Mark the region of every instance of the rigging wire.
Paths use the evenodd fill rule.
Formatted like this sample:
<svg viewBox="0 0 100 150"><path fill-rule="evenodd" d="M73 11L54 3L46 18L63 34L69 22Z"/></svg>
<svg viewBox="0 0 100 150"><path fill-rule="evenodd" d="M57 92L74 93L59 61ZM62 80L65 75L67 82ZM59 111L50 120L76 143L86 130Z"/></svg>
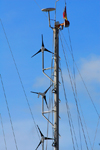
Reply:
<svg viewBox="0 0 100 150"><path fill-rule="evenodd" d="M72 120L72 116L71 118L71 121L73 130L74 136L76 142L77 150L78 148L79 150L78 145L75 132ZM64 76L60 77L63 78L63 77ZM70 115L71 117L71 112ZM63 80L62 79L62 81L63 81Z"/></svg>
<svg viewBox="0 0 100 150"><path fill-rule="evenodd" d="M100 116L100 115L95 105L91 96L87 87L83 78L81 74L75 61L74 57L71 52L66 40L62 32L61 33L65 41L69 51L75 64L75 65L80 76L84 86L91 101L96 112L98 116L99 118Z"/></svg>
<svg viewBox="0 0 100 150"><path fill-rule="evenodd" d="M75 74L74 77L72 75L73 83L74 81L74 86L76 87L75 78ZM80 144L82 144L81 140L80 131L79 129L80 142ZM77 92L76 88L75 88L75 93L77 98ZM77 140L75 138L77 147L78 148ZM74 63L73 65L73 70L74 68ZM70 66L69 64L69 68L71 68ZM79 122L78 120L78 124L79 126ZM80 125L79 128L80 130ZM82 150L82 145L81 148ZM73 72L75 73L75 71ZM72 69L70 69L70 70L71 70ZM79 121L79 118L78 119Z"/></svg>
<svg viewBox="0 0 100 150"><path fill-rule="evenodd" d="M77 91L76 87L75 74L75 64L73 59L73 82L75 90L76 98L77 96ZM81 137L80 126L79 115L78 117L78 122L79 130L80 144L81 150L82 150L82 146ZM69 29L68 27L69 40L70 44L70 48L72 56L74 56L73 53L73 51L71 41Z"/></svg>
<svg viewBox="0 0 100 150"><path fill-rule="evenodd" d="M89 137L85 121L84 119L85 127L86 127L87 135L88 135L89 140L91 148L93 150L94 144L95 143L96 135L97 134L98 126L99 125L100 116L99 113L96 111L99 116L99 118L98 118L97 127L96 127L95 136L94 137L93 148ZM74 55L73 56L72 45L71 44L70 32L69 32L69 28L68 27L69 41L70 41L71 52L72 52L72 59L73 59L73 64L75 61L74 61ZM93 101L89 92L89 93L88 88L87 91L90 96L90 98L92 100L92 103L95 109L97 108L95 106L93 102ZM83 117L83 119L85 118ZM77 89L75 88L75 89ZM86 88L87 88L87 87ZM83 115L83 114L82 115Z"/></svg>
<svg viewBox="0 0 100 150"><path fill-rule="evenodd" d="M92 150L94 147L95 141L98 129L100 118L100 116L97 123L97 125L94 138Z"/></svg>
<svg viewBox="0 0 100 150"><path fill-rule="evenodd" d="M92 145L91 142L88 132L81 106L77 93L76 82L75 82L75 78L73 78L73 76L72 76L72 79L73 79L73 84L75 89L75 93L78 100L78 102L79 104L83 120L86 129L86 131L88 138L92 150L94 150L92 149ZM81 136L79 132L79 136L80 136L80 143L81 145L80 145L82 150ZM71 50L72 53L72 55L74 59L73 51ZM72 49L72 46L71 46L71 49ZM80 125L79 125L79 128L80 128ZM67 52L66 55L67 55ZM70 40L71 41L71 39ZM70 66L69 67L70 68ZM75 77L75 75L74 76ZM70 35L69 35L70 36ZM70 43L71 44L71 43ZM74 62L73 62L74 63ZM74 72L75 73L75 72ZM79 120L79 119L78 119ZM80 129L79 129L80 130ZM79 131L80 132L80 131Z"/></svg>
<svg viewBox="0 0 100 150"><path fill-rule="evenodd" d="M71 41L69 28L68 27L68 31L69 37L70 47L72 58L74 58L73 51ZM75 66L74 59L73 60L73 68L74 80L75 78ZM76 82L75 84L75 90L76 88ZM76 89L76 93L77 95L77 91Z"/></svg>
<svg viewBox="0 0 100 150"><path fill-rule="evenodd" d="M73 54L70 49L68 45L67 42L62 32L62 34L65 41L69 51L72 57L73 61L74 61L75 65L81 78L81 80L82 80L83 84L91 101L93 106L99 118L98 120L100 119L100 116L99 113L94 103L93 100L86 85L84 80L79 70L78 67L75 61ZM92 145L91 145L91 142L89 137L85 121L84 119L85 128L86 128L87 134L88 135L89 142L91 146L91 149L93 149ZM97 133L97 131L95 132L94 142L96 137L96 133ZM100 125L97 123L97 127L96 130L98 130L98 125ZM71 41L70 37L69 37L69 41ZM70 36L70 33L68 32L69 33L69 36ZM82 112L82 109L81 109L81 112ZM72 46L71 47L72 48ZM83 118L85 118L83 117ZM70 43L71 44L71 43ZM83 115L82 115L83 116ZM98 121L99 122L99 121ZM93 144L94 145L94 144Z"/></svg>
<svg viewBox="0 0 100 150"><path fill-rule="evenodd" d="M10 112L7 99L4 87L2 79L1 74L0 75L2 87L4 94L6 104L9 117L10 121L13 134L15 145L17 150L18 150L17 142L16 139L13 125Z"/></svg>
<svg viewBox="0 0 100 150"><path fill-rule="evenodd" d="M80 125L80 121L78 116L78 120L79 132L80 144L80 146L81 150L82 150L82 141L81 136Z"/></svg>
<svg viewBox="0 0 100 150"><path fill-rule="evenodd" d="M64 48L62 42L61 35L60 38L61 42L64 55L64 56L66 63L67 68L70 80L70 82L71 84L74 97L77 110L79 117L79 118L81 125L84 137L85 142L87 149L88 150L89 150L88 147L86 138L83 126L80 114L77 101L74 89L71 77L68 65L65 54Z"/></svg>
<svg viewBox="0 0 100 150"><path fill-rule="evenodd" d="M41 10L41 8L39 4L38 4L36 0L33 1L36 3L40 10ZM46 15L44 11L45 18L46 17L48 16Z"/></svg>
<svg viewBox="0 0 100 150"><path fill-rule="evenodd" d="M78 98L77 97L80 108L83 120L85 127L87 135L91 148L91 150L93 150L90 138L88 132L86 124L82 110L80 102Z"/></svg>
<svg viewBox="0 0 100 150"><path fill-rule="evenodd" d="M40 141L40 138L37 127L35 120L33 116L33 114L30 106L29 101L26 94L25 89L22 82L21 76L20 76L18 68L14 58L13 51L12 53L11 47L8 40L7 35L6 33L1 19L0 18L1 25L6 39L10 52L15 66L19 79L20 82L23 90L23 92L25 96L29 110L33 121L38 135Z"/></svg>
<svg viewBox="0 0 100 150"><path fill-rule="evenodd" d="M78 145L75 132L73 124L72 119L71 119L73 130L76 143L77 149L79 149L78 146Z"/></svg>
<svg viewBox="0 0 100 150"><path fill-rule="evenodd" d="M73 130L76 143L77 149L79 149L78 146L78 145L75 133L73 123L72 124ZM74 78L73 80L75 80L75 73L74 62L73 65ZM71 121L72 123L72 118ZM71 47L71 49L72 49L72 48ZM63 77L62 76L62 78L63 78ZM75 81L74 82L75 84ZM77 96L77 93L76 94ZM71 115L71 114L70 113L70 115Z"/></svg>
<svg viewBox="0 0 100 150"><path fill-rule="evenodd" d="M98 116L99 119L100 117L100 116L95 105L91 96L85 83L82 76L79 71L78 67L77 66L75 62L75 64L76 66L80 76L85 87L91 101Z"/></svg>
<svg viewBox="0 0 100 150"><path fill-rule="evenodd" d="M72 57L73 63L73 71L74 77L73 81L75 90L76 96L78 100L81 112L85 126L87 134L91 148L92 150L92 146L88 132L85 121L81 107L80 102L77 96L78 96L77 93L76 85L75 78L75 64L73 52L71 41L69 27L68 29L68 33L69 37L70 47ZM81 150L82 148L81 136L80 131L80 123L78 118L79 132L80 142Z"/></svg>
<svg viewBox="0 0 100 150"><path fill-rule="evenodd" d="M0 117L2 129L4 140L5 145L5 149L7 150L7 146L6 141L4 130L2 118L0 113Z"/></svg>
<svg viewBox="0 0 100 150"><path fill-rule="evenodd" d="M87 135L91 148L91 150L93 150L90 138L88 132L86 124L82 110L79 99L78 100L79 104L82 116L85 127Z"/></svg>
<svg viewBox="0 0 100 150"><path fill-rule="evenodd" d="M62 82L64 93L65 98L66 102L67 111L68 119L70 127L71 136L73 145L73 149L75 150L75 146L73 136L72 127L71 123L72 123L71 119L70 108L69 107L67 98L65 89L64 82L62 74L62 69L61 71L61 76ZM60 69L61 67L61 62L60 64Z"/></svg>
<svg viewBox="0 0 100 150"><path fill-rule="evenodd" d="M41 8L39 4L38 4L36 0L34 0L37 5L41 11Z"/></svg>

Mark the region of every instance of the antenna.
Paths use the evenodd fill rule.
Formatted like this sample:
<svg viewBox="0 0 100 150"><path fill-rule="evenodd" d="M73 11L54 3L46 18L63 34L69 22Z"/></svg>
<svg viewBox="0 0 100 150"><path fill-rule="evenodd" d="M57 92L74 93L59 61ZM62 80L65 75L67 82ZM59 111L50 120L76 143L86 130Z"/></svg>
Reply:
<svg viewBox="0 0 100 150"><path fill-rule="evenodd" d="M55 5L55 22L56 20L56 3L60 0L56 0Z"/></svg>
<svg viewBox="0 0 100 150"><path fill-rule="evenodd" d="M53 11L57 9L54 8L43 8L45 9L41 9L43 10L41 11L48 12L48 14L49 26L50 27L52 28L50 22L50 11Z"/></svg>

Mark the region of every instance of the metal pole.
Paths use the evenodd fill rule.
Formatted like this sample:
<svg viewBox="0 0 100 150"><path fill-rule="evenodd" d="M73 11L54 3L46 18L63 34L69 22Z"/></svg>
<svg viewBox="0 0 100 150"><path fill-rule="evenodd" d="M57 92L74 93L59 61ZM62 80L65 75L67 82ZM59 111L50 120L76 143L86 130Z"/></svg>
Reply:
<svg viewBox="0 0 100 150"><path fill-rule="evenodd" d="M43 140L42 143L43 141L42 146L42 150L44 150L44 139L41 140ZM43 138L44 138L44 137L43 136Z"/></svg>
<svg viewBox="0 0 100 150"><path fill-rule="evenodd" d="M54 150L59 150L59 29L55 27L53 31L54 31L54 38L55 42L54 40L55 46L55 51L54 55L55 53L54 62L54 92L55 90L54 95Z"/></svg>

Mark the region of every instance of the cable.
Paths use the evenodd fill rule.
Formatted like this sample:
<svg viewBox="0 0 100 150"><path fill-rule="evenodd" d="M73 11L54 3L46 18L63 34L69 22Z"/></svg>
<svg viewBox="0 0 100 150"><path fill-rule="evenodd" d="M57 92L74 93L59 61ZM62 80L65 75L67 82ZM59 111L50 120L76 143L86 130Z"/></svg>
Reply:
<svg viewBox="0 0 100 150"><path fill-rule="evenodd" d="M83 119L84 124L86 129L86 131L88 138L91 148L91 150L93 150L90 138L88 132L85 120L83 114L82 110L79 99L78 100L81 112Z"/></svg>
<svg viewBox="0 0 100 150"><path fill-rule="evenodd" d="M77 69L82 81L85 88L91 101L96 112L98 116L99 118L100 116L96 107L90 94L84 80L81 74L75 61L74 56L73 56L71 51L64 36L62 32L61 32L65 41L69 51L72 57L72 58L75 63L75 65Z"/></svg>
<svg viewBox="0 0 100 150"><path fill-rule="evenodd" d="M94 145L96 137L98 127L99 123L100 115L99 117L96 130L93 144L93 147L92 147L90 139L88 133L86 125L85 120L84 121L87 133L89 140L91 148L93 150ZM71 40L70 36L69 27L68 30L69 38L71 50L73 61L74 64L74 57L72 49ZM73 69L73 73L76 73L74 71L74 67ZM76 90L76 83L75 85L75 92ZM94 105L93 100L92 103ZM89 92L87 93L90 95ZM87 88L87 87L86 86L86 88ZM88 91L88 90L87 89L87 91ZM91 97L92 96L90 96L90 97ZM94 107L95 107L96 106L94 106ZM97 110L96 109L96 111L97 111ZM84 117L83 118L84 120Z"/></svg>
<svg viewBox="0 0 100 150"><path fill-rule="evenodd" d="M38 4L36 0L34 0L37 5L40 9L41 11L41 8L39 4Z"/></svg>
<svg viewBox="0 0 100 150"><path fill-rule="evenodd" d="M80 76L85 87L91 101L98 116L100 119L100 116L94 103L92 98L90 94L84 81L82 75L81 75L77 66L75 62L75 64L76 66Z"/></svg>
<svg viewBox="0 0 100 150"><path fill-rule="evenodd" d="M7 146L6 141L4 130L2 119L1 115L0 113L0 118L1 122L2 130L4 138L5 148L7 150Z"/></svg>
<svg viewBox="0 0 100 150"><path fill-rule="evenodd" d="M86 131L90 145L92 150L93 150L92 147L92 146L88 132L85 121L82 110L79 99L77 93L77 91L75 79L75 71L73 71L74 74L74 78L72 75L73 85L75 90L75 94L77 98L80 108L83 119L86 130ZM81 150L82 148L81 138L80 131L80 127L79 123L80 123L78 118L79 131L80 142ZM71 50L72 54L73 56L73 51ZM65 51L66 53L66 57L67 55L67 51ZM74 66L74 61L73 64ZM70 64L69 67L70 69ZM72 49L72 45L71 48ZM70 40L71 42L71 39ZM74 70L74 69L73 68L73 70Z"/></svg>
<svg viewBox="0 0 100 150"><path fill-rule="evenodd" d="M75 89L75 93L79 103L80 109L81 110L81 114L82 114L83 120L84 121L84 124L86 129L86 131L91 148L91 150L93 150L92 145L90 140L90 138L88 133L87 126L86 126L85 119L84 119L83 112L82 112L82 109L80 104L80 102L77 94L77 89L76 89L76 82L75 82L75 71L74 70L75 68L74 68L75 61L74 60L73 50L72 51L71 38L70 38L70 32L69 32L69 28L68 27L69 41L70 41L70 48L71 48L70 52L71 52L72 58L73 58L73 74L74 74L74 78L72 78L73 79L73 84ZM81 135L79 135L80 136L80 144L81 144ZM82 145L81 145L81 149L82 149ZM78 121L78 124L79 124L79 121ZM67 45L68 46L68 45ZM68 48L69 48L69 47ZM67 54L66 54L67 55ZM80 131L79 131L80 132ZM79 134L80 134L80 133Z"/></svg>
<svg viewBox="0 0 100 150"><path fill-rule="evenodd" d="M77 150L80 149L78 148L78 143L77 143L76 134L75 133L73 122L72 120L71 114L69 109L69 115L70 115L70 119L72 124L73 132L74 133L74 137L76 142ZM64 82L64 80L63 80L63 75L61 75L61 78L62 78L62 82ZM61 74L62 74L62 71L61 71ZM63 85L63 87L65 86ZM65 88L62 88L65 89ZM66 91L65 94L66 94ZM64 83L63 84L64 84ZM65 90L64 90L65 91ZM65 96L66 97L66 96ZM68 103L68 102L67 102Z"/></svg>
<svg viewBox="0 0 100 150"><path fill-rule="evenodd" d="M97 123L97 125L94 138L92 150L94 147L96 137L99 124L100 118L100 116Z"/></svg>
<svg viewBox="0 0 100 150"><path fill-rule="evenodd" d="M66 102L66 106L67 110L68 119L70 127L71 136L73 145L73 149L75 150L75 148L73 136L72 128L71 121L71 117L70 110L68 105L68 101L66 95L64 84L62 73L62 70L61 72L61 76L62 82L64 93L65 98ZM60 63L60 65L61 65L61 64Z"/></svg>
<svg viewBox="0 0 100 150"><path fill-rule="evenodd" d="M78 120L79 130L79 134L80 142L80 146L81 150L82 150L82 141L81 136L80 125L80 121L78 116Z"/></svg>
<svg viewBox="0 0 100 150"><path fill-rule="evenodd" d="M74 57L73 52L71 41L69 29L68 27L68 32L69 36L70 46L72 57L73 59ZM74 59L73 60L73 68L74 80L75 78L75 70L74 63Z"/></svg>
<svg viewBox="0 0 100 150"><path fill-rule="evenodd" d="M70 48L68 46L67 41L66 44L71 54L74 63L75 62L75 64L82 81L88 94L88 95L99 118L100 118L100 116L94 103L93 100L87 88L87 87L84 81L82 76L78 68L73 56L74 57L72 51L70 51ZM92 145L91 145L91 142L88 134L87 128L86 128L86 131L87 131L87 135L88 135L89 141L91 146L91 149L93 149ZM69 41L70 41L71 50L72 50L72 46L71 45L70 33L69 33L69 29L68 29L68 33L69 33ZM94 142L96 137L97 129L96 128L95 137L94 137ZM86 127L86 124L84 120L85 126ZM98 128L98 124L97 124L97 128ZM93 146L94 146L94 143ZM65 38L64 38L65 39ZM66 40L65 40L66 41ZM83 117L84 118L84 117Z"/></svg>
<svg viewBox="0 0 100 150"><path fill-rule="evenodd" d="M39 4L38 4L36 0L33 1L36 3L40 10L41 10L41 8ZM44 13L44 14L46 17L48 16Z"/></svg>
<svg viewBox="0 0 100 150"><path fill-rule="evenodd" d="M11 118L11 116L8 104L5 91L2 79L1 75L0 73L1 82L4 94L6 104L9 117L10 121L13 134L15 145L17 150L18 150L17 143L14 130Z"/></svg>
<svg viewBox="0 0 100 150"><path fill-rule="evenodd" d="M80 103L77 93L77 91L75 79L75 72L73 70L74 76L74 78L72 75L73 85L75 92L76 98L78 101L80 108L83 119L86 130L86 131L88 138L91 148L91 150L93 150L92 147L92 146L88 132L87 128L84 117ZM82 145L80 131L80 124L79 126L80 123L78 118L79 131L80 143L80 144L82 150ZM67 53L67 49L65 52L66 52L67 60L68 58ZM73 56L73 51L71 51L72 53ZM69 68L71 68L70 66L69 64ZM71 48L72 50L72 45ZM74 61L73 64L74 66ZM70 40L71 40L71 39L70 38ZM71 70L72 69L70 69L70 70Z"/></svg>
<svg viewBox="0 0 100 150"><path fill-rule="evenodd" d="M77 92L75 78L75 64L73 60L73 78L72 76L74 88L76 97L77 100ZM80 126L79 115L77 115L78 117L78 122L79 130L80 144L81 150L82 150L82 146L81 137ZM73 59L74 58L73 55L74 57L73 52L71 41L69 29L68 27L69 40L70 44L70 48Z"/></svg>
<svg viewBox="0 0 100 150"><path fill-rule="evenodd" d="M14 58L13 53L10 46L6 33L2 22L0 18L1 25L5 36L10 52L14 63L19 79L23 90L23 94L24 93L27 103L28 107L30 111L31 116L33 120L35 127L40 141L40 138L37 127L35 120L33 116L33 114L30 106L29 101L26 94L25 89L22 82L18 69L17 65Z"/></svg>
<svg viewBox="0 0 100 150"><path fill-rule="evenodd" d="M75 93L72 81L71 76L69 70L68 64L66 58L64 48L62 43L61 36L60 38L61 42L64 55L64 56L66 63L67 68L70 80L70 81L72 88L73 93L76 105L77 110L79 117L82 129L85 141L87 149L88 150L88 147L85 134L83 127L83 126L80 114L77 101L75 94Z"/></svg>
<svg viewBox="0 0 100 150"><path fill-rule="evenodd" d="M75 66L74 59L72 59L73 61L73 72L74 76L73 77L73 81L75 90L76 98L77 96L77 92L75 78ZM74 58L72 46L71 41L69 27L68 29L69 39L71 52L72 56L72 58ZM81 150L82 150L82 146L81 137L80 127L80 123L79 116L78 117L78 122L79 130L80 144Z"/></svg>

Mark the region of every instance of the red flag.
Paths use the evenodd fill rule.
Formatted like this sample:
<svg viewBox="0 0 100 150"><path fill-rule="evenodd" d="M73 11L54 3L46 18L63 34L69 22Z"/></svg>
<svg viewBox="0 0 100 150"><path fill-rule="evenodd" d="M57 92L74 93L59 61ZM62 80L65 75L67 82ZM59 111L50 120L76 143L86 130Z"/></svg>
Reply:
<svg viewBox="0 0 100 150"><path fill-rule="evenodd" d="M67 20L67 16L66 9L66 5L65 8L63 12L63 17L66 21Z"/></svg>

